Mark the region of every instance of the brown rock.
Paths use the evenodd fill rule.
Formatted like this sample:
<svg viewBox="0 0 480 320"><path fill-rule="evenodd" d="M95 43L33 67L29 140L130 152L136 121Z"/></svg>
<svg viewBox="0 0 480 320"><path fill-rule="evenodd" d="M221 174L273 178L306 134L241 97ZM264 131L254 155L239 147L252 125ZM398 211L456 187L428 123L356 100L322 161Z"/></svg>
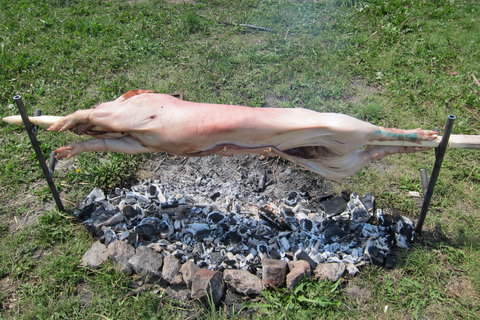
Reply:
<svg viewBox="0 0 480 320"><path fill-rule="evenodd" d="M303 280L303 278L307 277L311 275L311 270L310 265L307 261L303 260L298 260L296 261L292 261L288 263L288 266L290 271L287 275L286 278L286 287L289 289L293 289L297 284Z"/></svg>
<svg viewBox="0 0 480 320"><path fill-rule="evenodd" d="M181 267L179 271L182 276L183 280L188 287L191 288L193 278L196 272L200 269L195 263L191 261L186 261Z"/></svg>
<svg viewBox="0 0 480 320"><path fill-rule="evenodd" d="M88 266L92 268L97 268L106 261L108 260L108 251L106 246L99 241L95 241L92 245L90 249L86 251L82 259L81 265L86 266Z"/></svg>
<svg viewBox="0 0 480 320"><path fill-rule="evenodd" d="M263 291L264 287L261 279L247 271L243 270L228 269L224 271L223 276L224 281L237 292L246 295L259 295Z"/></svg>
<svg viewBox="0 0 480 320"><path fill-rule="evenodd" d="M284 284L287 271L287 264L285 261L273 259L262 259L262 281L265 286L274 287L278 287Z"/></svg>
<svg viewBox="0 0 480 320"><path fill-rule="evenodd" d="M135 253L135 248L131 245L124 241L116 241L108 244L108 255L113 261L117 263L117 268L122 272L128 273L132 272L132 268L128 265L128 261Z"/></svg>
<svg viewBox="0 0 480 320"><path fill-rule="evenodd" d="M180 261L173 255L169 255L165 257L164 256L163 263L162 276L168 283L176 285L179 285L183 283L182 275L179 272L181 265Z"/></svg>
<svg viewBox="0 0 480 320"><path fill-rule="evenodd" d="M223 297L225 288L223 280L223 276L221 272L204 269L200 268L195 274L192 281L191 296L194 299L200 299L206 303L207 295L211 295L212 298L215 304L218 304Z"/></svg>
<svg viewBox="0 0 480 320"><path fill-rule="evenodd" d="M327 279L334 282L339 280L343 275L346 269L345 264L341 263L321 263L316 266L314 273L315 277L316 278L321 280L326 279Z"/></svg>

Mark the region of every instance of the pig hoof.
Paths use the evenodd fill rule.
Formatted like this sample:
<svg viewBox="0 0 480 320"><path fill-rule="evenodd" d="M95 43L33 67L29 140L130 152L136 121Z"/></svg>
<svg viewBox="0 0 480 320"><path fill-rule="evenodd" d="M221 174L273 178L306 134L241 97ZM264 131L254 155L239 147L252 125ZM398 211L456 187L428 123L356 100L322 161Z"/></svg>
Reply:
<svg viewBox="0 0 480 320"><path fill-rule="evenodd" d="M427 130L417 129L413 131L417 134L418 138L418 140L425 140L423 141L435 140L438 136L438 132L431 130Z"/></svg>

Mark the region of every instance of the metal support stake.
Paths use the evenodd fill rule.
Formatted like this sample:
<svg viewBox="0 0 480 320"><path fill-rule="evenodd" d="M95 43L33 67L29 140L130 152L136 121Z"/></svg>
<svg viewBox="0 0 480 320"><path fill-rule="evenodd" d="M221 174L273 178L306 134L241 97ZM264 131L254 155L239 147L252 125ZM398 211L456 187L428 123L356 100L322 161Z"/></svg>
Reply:
<svg viewBox="0 0 480 320"><path fill-rule="evenodd" d="M453 115L448 115L442 139L435 151L435 161L434 165L425 195L420 214L415 230L417 234L421 234L423 225L424 223L429 206L439 174L449 139L453 126L454 121L457 117Z"/></svg>
<svg viewBox="0 0 480 320"><path fill-rule="evenodd" d="M428 187L428 175L426 169L422 169L420 170L421 184L423 192L423 193L424 198Z"/></svg>
<svg viewBox="0 0 480 320"><path fill-rule="evenodd" d="M32 131L35 136L37 136L38 132L38 126L34 125L32 127ZM42 112L40 109L36 109L34 113L34 117L41 116Z"/></svg>
<svg viewBox="0 0 480 320"><path fill-rule="evenodd" d="M63 204L60 198L52 177L46 163L44 155L40 148L38 141L33 131L33 127L29 119L24 105L22 99L20 95L13 96L13 98L21 115L24 124L28 135L30 139L32 146L35 152L41 168L54 199L57 207L61 211L65 211Z"/></svg>

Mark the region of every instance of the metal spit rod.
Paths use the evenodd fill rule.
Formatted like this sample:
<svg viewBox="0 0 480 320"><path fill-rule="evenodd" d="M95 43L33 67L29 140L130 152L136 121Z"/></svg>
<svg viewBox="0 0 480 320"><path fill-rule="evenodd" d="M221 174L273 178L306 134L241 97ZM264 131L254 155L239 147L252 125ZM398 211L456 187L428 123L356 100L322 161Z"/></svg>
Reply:
<svg viewBox="0 0 480 320"><path fill-rule="evenodd" d="M423 225L424 223L429 206L434 190L439 174L445 153L447 148L450 135L452 131L453 126L456 116L450 114L447 118L443 136L438 147L435 150L435 162L424 198L424 199L415 231L417 234L421 234Z"/></svg>
<svg viewBox="0 0 480 320"><path fill-rule="evenodd" d="M61 211L65 211L64 207L49 170L47 166L43 152L41 151L39 143L33 130L33 127L30 121L21 97L20 95L15 95L13 98L21 115L26 130L29 137L37 158L51 192L57 207Z"/></svg>

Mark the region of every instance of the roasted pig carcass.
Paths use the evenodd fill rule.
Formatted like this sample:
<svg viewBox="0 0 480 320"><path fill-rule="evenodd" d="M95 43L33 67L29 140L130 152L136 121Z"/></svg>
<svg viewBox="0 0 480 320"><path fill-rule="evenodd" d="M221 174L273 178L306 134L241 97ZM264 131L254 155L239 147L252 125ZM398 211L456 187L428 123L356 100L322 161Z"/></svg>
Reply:
<svg viewBox="0 0 480 320"><path fill-rule="evenodd" d="M91 109L77 111L64 117L37 118L37 123L45 126L49 125L48 130L62 132L70 130L78 134L87 134L95 137L94 139L75 143L56 149L57 159L67 158L89 151L107 151L133 154L147 152L164 152L184 156L193 156L247 154L257 154L282 157L330 179L345 177L352 174L372 161L391 154L413 152L425 149L425 142L438 140L437 132L429 130L405 130L380 127L343 114L318 112L300 108L254 108L242 106L187 102L165 94L158 94L145 90L132 90L113 101L103 103ZM391 140L393 145L371 145Z"/></svg>

